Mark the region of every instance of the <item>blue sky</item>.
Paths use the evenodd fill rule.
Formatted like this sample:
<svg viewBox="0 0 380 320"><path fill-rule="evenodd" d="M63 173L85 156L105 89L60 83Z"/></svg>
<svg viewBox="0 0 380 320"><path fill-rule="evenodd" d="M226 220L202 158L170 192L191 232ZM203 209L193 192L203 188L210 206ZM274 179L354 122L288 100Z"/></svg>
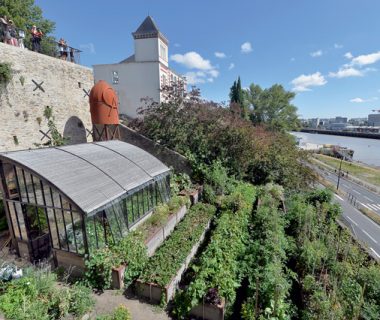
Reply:
<svg viewBox="0 0 380 320"><path fill-rule="evenodd" d="M142 0L136 1L114 0L105 1L95 0L67 0L63 1L45 0L35 0L36 4L41 7L46 17L56 22L56 36L65 38L71 46L83 49L82 64L89 65L118 62L133 53L133 39L131 35L148 14L152 16L161 31L169 40L170 67L185 75L200 88L204 97L216 101L227 101L229 90L234 80L240 75L244 88L254 83L266 88L277 82L289 90L295 90L297 95L294 101L302 117L333 117L339 115L354 117L365 117L374 109L380 109L380 40L380 0L268 0L202 1Z"/></svg>

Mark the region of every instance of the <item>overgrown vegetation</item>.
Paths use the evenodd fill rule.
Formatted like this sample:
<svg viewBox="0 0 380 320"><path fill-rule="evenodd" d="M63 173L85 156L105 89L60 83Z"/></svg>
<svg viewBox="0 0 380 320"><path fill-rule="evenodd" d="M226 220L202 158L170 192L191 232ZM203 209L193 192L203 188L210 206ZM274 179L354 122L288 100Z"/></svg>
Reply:
<svg viewBox="0 0 380 320"><path fill-rule="evenodd" d="M37 319L42 320L61 319L70 314L78 318L91 310L94 304L90 289L80 284L75 284L71 287L67 286L57 286L55 274L46 269L24 269L24 277L19 279L7 282L0 282L0 311L3 312L7 319L28 320L33 320Z"/></svg>
<svg viewBox="0 0 380 320"><path fill-rule="evenodd" d="M227 169L228 175L240 179L244 179L256 184L271 182L277 183L289 188L295 189L304 187L308 183L310 170L304 167L300 162L304 154L297 150L293 137L280 131L269 131L262 125L253 126L251 121L243 119L231 109L200 99L198 90L193 90L184 98L175 87L165 87L162 94L169 98L161 104L149 102L146 108L141 111L144 116L143 121L140 117L130 125L143 134L154 140L173 149L186 156L193 163L194 175L195 180L204 181L204 169L217 161Z"/></svg>
<svg viewBox="0 0 380 320"><path fill-rule="evenodd" d="M132 318L128 310L125 306L121 305L114 310L112 314L108 315L105 315L96 317L96 320L132 320Z"/></svg>

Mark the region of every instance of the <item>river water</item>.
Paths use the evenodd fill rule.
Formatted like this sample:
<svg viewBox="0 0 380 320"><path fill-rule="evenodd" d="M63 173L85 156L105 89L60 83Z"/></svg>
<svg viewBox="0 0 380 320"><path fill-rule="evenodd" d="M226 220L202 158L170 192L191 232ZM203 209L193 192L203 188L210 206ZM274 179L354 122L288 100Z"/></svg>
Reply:
<svg viewBox="0 0 380 320"><path fill-rule="evenodd" d="M301 139L301 143L328 144L338 145L344 147L354 150L353 160L362 162L369 165L373 166L380 167L380 140L375 139L357 138L353 137L339 136L319 134L315 134L299 132L292 132L292 134Z"/></svg>

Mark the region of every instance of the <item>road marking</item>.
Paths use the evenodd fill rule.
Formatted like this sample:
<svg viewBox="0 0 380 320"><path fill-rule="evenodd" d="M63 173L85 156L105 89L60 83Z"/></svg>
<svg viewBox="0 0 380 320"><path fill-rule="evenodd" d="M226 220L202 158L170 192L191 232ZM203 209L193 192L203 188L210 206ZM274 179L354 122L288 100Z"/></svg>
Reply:
<svg viewBox="0 0 380 320"><path fill-rule="evenodd" d="M358 201L358 203L365 207L366 208L370 210L373 210L366 205Z"/></svg>
<svg viewBox="0 0 380 320"><path fill-rule="evenodd" d="M377 207L372 204L367 203L367 207L368 205L371 209L376 211L379 210Z"/></svg>
<svg viewBox="0 0 380 320"><path fill-rule="evenodd" d="M343 185L344 187L349 188L350 188L348 185L344 184Z"/></svg>
<svg viewBox="0 0 380 320"><path fill-rule="evenodd" d="M374 202L374 201L366 196L363 197L372 202Z"/></svg>
<svg viewBox="0 0 380 320"><path fill-rule="evenodd" d="M366 220L372 224L373 224L373 226L380 230L380 225L376 223L371 219L364 214L356 208L354 206L353 210L359 214L360 218L362 218Z"/></svg>
<svg viewBox="0 0 380 320"><path fill-rule="evenodd" d="M345 200L336 194L335 195L336 197L342 201L343 201Z"/></svg>
<svg viewBox="0 0 380 320"><path fill-rule="evenodd" d="M378 204L372 204L373 206L379 209L380 209L380 205Z"/></svg>
<svg viewBox="0 0 380 320"><path fill-rule="evenodd" d="M361 195L361 193L355 190L351 190L354 192L360 195Z"/></svg>
<svg viewBox="0 0 380 320"><path fill-rule="evenodd" d="M358 226L358 224L352 219L348 216L345 217L350 220L355 226Z"/></svg>
<svg viewBox="0 0 380 320"><path fill-rule="evenodd" d="M371 240L377 244L378 243L377 240L375 240L372 236L368 234L369 233L362 229L360 230L364 232L362 233L365 233Z"/></svg>
<svg viewBox="0 0 380 320"><path fill-rule="evenodd" d="M372 247L370 248L379 259L380 257L380 256Z"/></svg>

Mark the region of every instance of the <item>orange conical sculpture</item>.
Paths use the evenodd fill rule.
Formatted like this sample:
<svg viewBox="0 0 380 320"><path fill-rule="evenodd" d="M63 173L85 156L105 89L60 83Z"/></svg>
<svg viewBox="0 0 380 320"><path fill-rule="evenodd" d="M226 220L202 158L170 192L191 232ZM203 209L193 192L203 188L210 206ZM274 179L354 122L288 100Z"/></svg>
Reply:
<svg viewBox="0 0 380 320"><path fill-rule="evenodd" d="M93 126L93 141L100 141L116 139L120 139L119 128L118 97L113 88L104 80L99 80L91 90L89 97L91 117Z"/></svg>
<svg viewBox="0 0 380 320"><path fill-rule="evenodd" d="M115 92L111 86L104 80L99 80L94 86L91 90L89 100L90 98L90 109L92 121L93 124L119 124L118 103L118 98Z"/></svg>

